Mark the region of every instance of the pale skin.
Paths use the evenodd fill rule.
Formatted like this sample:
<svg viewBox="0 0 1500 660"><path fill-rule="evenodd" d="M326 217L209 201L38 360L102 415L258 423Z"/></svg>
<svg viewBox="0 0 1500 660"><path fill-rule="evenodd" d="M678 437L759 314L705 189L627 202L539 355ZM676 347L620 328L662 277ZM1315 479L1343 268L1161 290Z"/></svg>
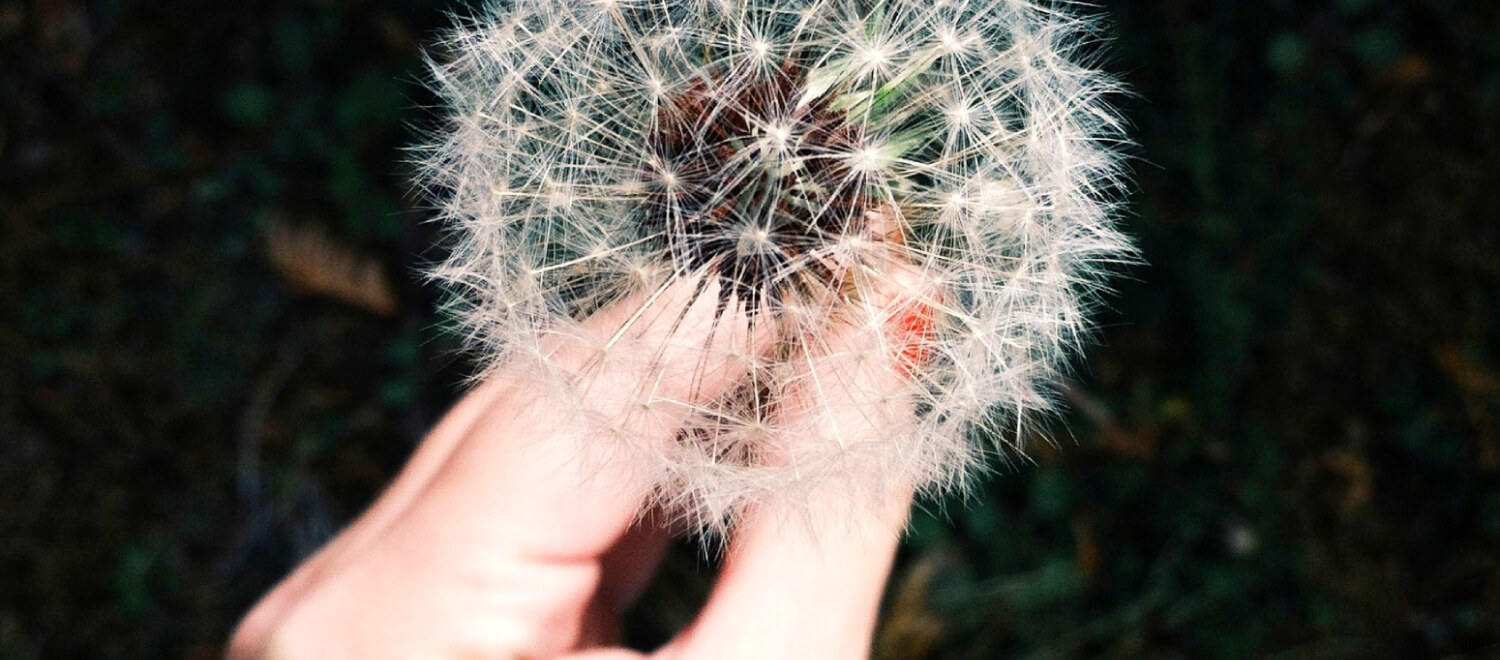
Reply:
<svg viewBox="0 0 1500 660"><path fill-rule="evenodd" d="M425 439L395 481L367 512L271 591L245 616L228 645L230 659L370 658L587 660L784 658L851 659L868 657L879 603L913 496L909 487L893 486L883 502L852 508L841 502L801 501L797 512L770 503L753 510L732 533L717 584L698 617L669 644L647 655L616 647L620 615L645 588L668 540L667 532L639 515L651 485L624 465L579 449L598 442L597 432L526 370L505 368L466 396ZM544 347L553 360L578 374L578 391L633 435L670 443L689 407L729 392L746 373L736 354L761 350L768 338L750 335L740 314L713 322L713 294L694 299L679 285L651 303L652 313L636 316L639 300L605 309ZM820 405L805 405L815 389L792 387L784 414L819 417L786 422L837 425L839 436L854 441L874 434L873 421L851 401L889 393L887 409L910 415L898 350L890 351L891 337L835 323L826 341L806 355L807 384L816 382ZM804 514L838 511L838 524L809 524ZM886 308L901 308L899 294L891 293ZM702 378L672 378L672 374L701 373Z"/></svg>

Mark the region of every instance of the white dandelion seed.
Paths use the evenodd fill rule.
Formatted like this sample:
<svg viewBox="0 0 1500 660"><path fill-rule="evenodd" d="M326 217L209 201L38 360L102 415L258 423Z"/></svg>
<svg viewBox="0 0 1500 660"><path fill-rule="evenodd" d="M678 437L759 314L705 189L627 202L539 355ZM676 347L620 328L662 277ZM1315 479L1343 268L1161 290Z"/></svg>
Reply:
<svg viewBox="0 0 1500 660"><path fill-rule="evenodd" d="M424 180L454 236L451 256L435 272L448 288L473 348L487 366L528 360L562 392L568 376L552 364L540 338L622 299L650 301L674 279L703 276L723 309L730 305L776 335L769 351L732 341L726 350L745 363L754 382L707 405L623 392L640 415L687 406L687 426L670 446L645 442L614 420L599 419L601 434L656 480L659 504L704 526L725 525L750 504L824 488L841 488L855 504L890 483L914 483L927 494L958 488L995 452L1015 449L1022 421L1050 406L1051 383L1077 346L1108 269L1133 259L1132 248L1112 224L1120 182L1121 127L1106 100L1118 88L1084 61L1092 24L1065 11L1067 3L1014 0L515 0L498 2L451 33L431 77L447 108L447 124L423 150ZM813 391L799 406L825 406L797 360L835 314L879 332L892 313L871 302L893 263L915 269L930 286L918 295L934 326L904 395L918 403L915 419L885 413L896 406L874 394L859 402L881 436L852 443L822 423L813 428L782 424L766 402L787 391ZM575 395L581 413L596 410Z"/></svg>

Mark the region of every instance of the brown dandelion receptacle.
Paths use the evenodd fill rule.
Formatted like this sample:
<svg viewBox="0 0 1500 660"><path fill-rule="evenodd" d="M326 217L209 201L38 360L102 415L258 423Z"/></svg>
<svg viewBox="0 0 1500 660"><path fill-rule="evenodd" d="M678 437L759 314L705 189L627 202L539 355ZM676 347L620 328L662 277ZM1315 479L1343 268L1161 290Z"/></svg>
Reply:
<svg viewBox="0 0 1500 660"><path fill-rule="evenodd" d="M864 146L863 124L836 106L832 92L802 100L806 71L792 61L776 71L736 78L716 74L693 82L661 104L646 140L650 156L645 215L648 235L658 236L678 271L709 270L718 280L723 304L733 295L748 311L768 303L773 309L791 295L842 289L845 265L833 257L842 238L868 234L867 218L880 204L868 179L853 169L849 158Z"/></svg>

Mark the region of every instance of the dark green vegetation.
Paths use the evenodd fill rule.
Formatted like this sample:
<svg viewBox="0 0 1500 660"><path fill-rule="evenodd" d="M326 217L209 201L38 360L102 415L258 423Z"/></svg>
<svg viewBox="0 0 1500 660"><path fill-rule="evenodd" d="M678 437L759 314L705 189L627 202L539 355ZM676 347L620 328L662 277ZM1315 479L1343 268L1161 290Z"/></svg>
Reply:
<svg viewBox="0 0 1500 660"><path fill-rule="evenodd" d="M1130 227L1151 265L1131 271L1069 396L1074 411L1030 464L1003 470L975 500L919 516L894 580L879 658L1114 657L1492 657L1500 636L1500 203L1500 4L1477 0L1197 1L1107 2L1117 40L1109 61L1140 96L1122 100L1140 141ZM403 0L247 2L0 1L0 658L212 657L238 614L294 561L367 503L457 391L464 368L412 266L437 255L400 161L431 100L418 85L418 45L443 23L443 3ZM639 639L657 639L684 614L707 572L685 548L670 560L663 582L632 619Z"/></svg>

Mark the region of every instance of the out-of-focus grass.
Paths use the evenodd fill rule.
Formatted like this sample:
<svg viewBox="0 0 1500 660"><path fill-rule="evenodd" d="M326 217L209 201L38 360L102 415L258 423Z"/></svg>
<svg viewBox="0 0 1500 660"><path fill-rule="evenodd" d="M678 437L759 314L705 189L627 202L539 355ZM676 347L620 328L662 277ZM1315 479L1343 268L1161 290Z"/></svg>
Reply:
<svg viewBox="0 0 1500 660"><path fill-rule="evenodd" d="M892 584L878 658L1115 657L1429 657L1495 651L1500 632L1500 233L1491 196L1500 175L1500 8L1464 0L1343 0L1324 2L1106 2L1116 38L1108 62L1137 92L1119 100L1137 129L1137 188L1126 223L1151 263L1122 278L1089 360L1064 393L1074 412L1034 446L1034 463L1005 468L971 501L933 504L918 514ZM0 657L215 657L230 624L259 593L370 499L453 395L466 368L412 267L434 253L434 232L408 188L401 150L428 121L417 47L446 22L437 3L395 0L212 3L0 0L0 445ZM631 622L637 640L659 640L688 617L707 570L683 547Z"/></svg>

